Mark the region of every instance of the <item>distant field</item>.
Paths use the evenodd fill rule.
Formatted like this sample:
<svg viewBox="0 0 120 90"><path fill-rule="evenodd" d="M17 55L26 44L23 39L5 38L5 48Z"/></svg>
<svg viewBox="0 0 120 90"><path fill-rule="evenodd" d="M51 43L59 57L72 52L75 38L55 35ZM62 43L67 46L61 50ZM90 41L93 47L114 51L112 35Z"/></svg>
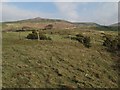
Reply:
<svg viewBox="0 0 120 90"><path fill-rule="evenodd" d="M52 40L39 40L41 41L33 40L29 40L25 38L30 32L21 32L20 35L21 41L19 38L19 32L4 32L2 33L3 37L2 41L3 47L3 55L2 53L3 59L2 58L3 66L2 76L3 83L3 87L11 88L15 87L17 88L24 87L29 88L27 87L42 88L59 88L63 87L74 88L84 88L82 87L91 88L91 87L98 88L107 88L109 87L114 88L118 87L117 82L118 78L117 75L117 71L112 68L114 64L114 60L116 57L110 53L105 50L105 47L101 46L103 41L101 32L97 31L79 30L68 30L66 33L66 30L55 30L51 31L47 30L49 31L44 31L46 36L48 36L52 38ZM91 40L92 46L91 48L87 48L82 44L76 41L66 37L70 36L74 36L78 33L82 33L84 35L90 36ZM117 34L117 32L109 31L105 31L105 33L113 35L113 36Z"/></svg>

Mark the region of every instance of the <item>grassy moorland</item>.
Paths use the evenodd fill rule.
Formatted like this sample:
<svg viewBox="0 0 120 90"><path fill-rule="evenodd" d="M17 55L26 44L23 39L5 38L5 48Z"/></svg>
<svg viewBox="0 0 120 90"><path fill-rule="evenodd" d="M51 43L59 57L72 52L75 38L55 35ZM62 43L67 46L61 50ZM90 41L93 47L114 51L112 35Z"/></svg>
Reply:
<svg viewBox="0 0 120 90"><path fill-rule="evenodd" d="M60 88L64 87L71 88L93 88L91 87L98 88L117 88L118 86L118 74L117 70L112 67L115 65L115 59L117 59L117 57L114 53L108 52L104 46L102 45L103 41L102 35L101 31L95 30L87 30L89 29L84 30L79 28L70 30L72 29L67 30L63 29L57 30L49 30L43 31L47 37L48 36L53 40L39 40L41 41L25 39L27 38L26 37L30 32L21 32L20 35L20 39L19 36L19 32L4 32L2 33L3 37L2 41L3 49L2 56L3 69L2 73L3 85L4 88L27 88L31 87L36 88ZM80 33L86 36L90 36L91 40L91 46L90 48L86 48L83 44L75 40L73 40L69 37L74 37L75 35ZM105 34L109 34L113 36L117 35L117 32L111 31L104 31Z"/></svg>

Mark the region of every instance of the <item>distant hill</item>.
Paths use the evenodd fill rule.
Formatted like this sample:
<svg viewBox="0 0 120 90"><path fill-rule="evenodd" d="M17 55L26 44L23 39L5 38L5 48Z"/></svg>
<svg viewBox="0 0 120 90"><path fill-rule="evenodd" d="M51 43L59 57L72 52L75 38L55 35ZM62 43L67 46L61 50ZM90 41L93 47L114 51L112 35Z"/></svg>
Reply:
<svg viewBox="0 0 120 90"><path fill-rule="evenodd" d="M43 29L46 25L51 24L55 27L52 28L63 29L70 27L69 28L75 27L75 25L68 21L56 19L49 19L37 17L37 18L28 19L16 21L7 22L3 22L3 30L6 30L19 28L24 27L28 27L36 29Z"/></svg>
<svg viewBox="0 0 120 90"><path fill-rule="evenodd" d="M50 19L38 17L35 18L22 20L17 21L5 22L2 23L3 31L8 30L6 31L19 29L23 27L29 27L33 29L43 29L46 25L51 24L53 25L53 28L58 29L72 29L82 27L97 27L101 25L91 22L70 22L65 20L57 19Z"/></svg>
<svg viewBox="0 0 120 90"><path fill-rule="evenodd" d="M36 23L41 23L44 22L42 23L47 22L52 22L50 23L57 22L68 22L68 21L57 19L50 19L38 17L37 17L35 18L34 18L22 20L9 22L4 22L7 23L23 23L27 22Z"/></svg>
<svg viewBox="0 0 120 90"><path fill-rule="evenodd" d="M82 26L101 26L99 24L91 22L83 22L77 23L78 22L74 23L75 25Z"/></svg>
<svg viewBox="0 0 120 90"><path fill-rule="evenodd" d="M116 23L109 26L120 26L120 22Z"/></svg>

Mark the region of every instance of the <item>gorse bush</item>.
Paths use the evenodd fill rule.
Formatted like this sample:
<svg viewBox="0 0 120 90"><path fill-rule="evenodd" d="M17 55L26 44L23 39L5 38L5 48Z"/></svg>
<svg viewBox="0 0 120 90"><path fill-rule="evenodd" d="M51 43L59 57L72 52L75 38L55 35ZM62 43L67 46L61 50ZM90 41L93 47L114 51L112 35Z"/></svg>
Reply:
<svg viewBox="0 0 120 90"><path fill-rule="evenodd" d="M72 37L71 39L76 40L81 43L86 47L88 48L92 46L91 45L90 41L91 41L90 37L84 36L81 34L77 34L76 37Z"/></svg>
<svg viewBox="0 0 120 90"><path fill-rule="evenodd" d="M37 34L37 32L36 31L32 31L33 32L27 35L27 39L38 39L38 37L39 37L40 40L51 40L51 38L46 36L47 36L41 33L41 34L40 33L39 34ZM40 35L38 36L38 35Z"/></svg>
<svg viewBox="0 0 120 90"><path fill-rule="evenodd" d="M81 34L77 34L76 37L85 37Z"/></svg>
<svg viewBox="0 0 120 90"><path fill-rule="evenodd" d="M120 31L118 34L118 47L120 50Z"/></svg>
<svg viewBox="0 0 120 90"><path fill-rule="evenodd" d="M103 44L103 46L106 46L108 51L115 52L120 50L120 35L119 35L114 38L111 36L111 37L107 35L106 34Z"/></svg>
<svg viewBox="0 0 120 90"><path fill-rule="evenodd" d="M27 39L38 39L38 36L36 31L31 31L33 32L27 35Z"/></svg>
<svg viewBox="0 0 120 90"><path fill-rule="evenodd" d="M51 38L46 36L43 34L39 34L40 41L41 40L51 40Z"/></svg>
<svg viewBox="0 0 120 90"><path fill-rule="evenodd" d="M87 48L91 47L90 38L91 37L86 37L88 36L84 37L83 42L86 48L87 46Z"/></svg>
<svg viewBox="0 0 120 90"><path fill-rule="evenodd" d="M80 34L77 34L76 36L76 40L77 40L82 43L83 43L84 39L84 36Z"/></svg>

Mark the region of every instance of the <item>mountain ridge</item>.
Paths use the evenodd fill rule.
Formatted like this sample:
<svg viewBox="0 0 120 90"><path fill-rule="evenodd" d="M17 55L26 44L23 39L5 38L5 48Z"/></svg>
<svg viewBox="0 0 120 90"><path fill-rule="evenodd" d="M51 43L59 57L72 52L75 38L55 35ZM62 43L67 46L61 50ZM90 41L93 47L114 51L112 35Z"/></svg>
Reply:
<svg viewBox="0 0 120 90"><path fill-rule="evenodd" d="M20 23L29 22L35 23L44 22L52 22L50 23L57 22L63 22L73 24L79 26L77 25L84 26L92 26L90 25L95 26L101 26L99 24L92 22L73 22L61 19L54 19L46 18L37 17L33 18L25 19L21 20L11 21L2 22L5 23L18 23L22 22Z"/></svg>
<svg viewBox="0 0 120 90"><path fill-rule="evenodd" d="M118 31L118 30L117 26L120 25L120 23L116 23L108 26L101 25L94 22L71 22L66 20L58 19L51 19L47 18L35 17L36 18L31 18L22 20L7 22L3 22L2 25L3 29L2 27L3 31L7 30L5 31L21 29L23 27L28 27L32 29L44 29L44 27L50 24L52 24L54 29L72 29L79 28L83 29L84 28L88 29L88 28L92 30L96 29L97 30L105 30L105 31L107 30Z"/></svg>
<svg viewBox="0 0 120 90"><path fill-rule="evenodd" d="M116 22L118 23L111 24L110 26L120 26L120 22Z"/></svg>

